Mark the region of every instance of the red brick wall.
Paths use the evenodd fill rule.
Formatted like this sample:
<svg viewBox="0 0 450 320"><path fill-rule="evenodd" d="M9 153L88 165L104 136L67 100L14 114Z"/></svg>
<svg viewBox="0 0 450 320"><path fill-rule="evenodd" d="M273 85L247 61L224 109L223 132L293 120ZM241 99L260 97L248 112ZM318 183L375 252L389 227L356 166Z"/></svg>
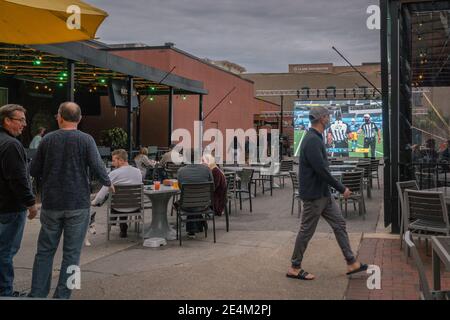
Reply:
<svg viewBox="0 0 450 320"><path fill-rule="evenodd" d="M254 114L261 111L278 110L277 106L254 98L254 88L252 82L226 72L171 49L151 49L147 50L137 50L113 51L113 53L131 60L157 68L168 72L175 66L174 74L195 80L202 81L209 94L204 96L203 101L204 116L208 116L204 122L204 131L210 128L219 128L225 135L225 129L241 128L246 130L253 127ZM142 145L167 146L168 116L168 97L160 96L153 101L146 100L141 110ZM185 101L179 96L174 96L173 129L186 128L193 134L194 123L199 117L199 97L191 94ZM119 110L114 118L113 109L106 98L102 100L102 117L87 117L84 121L85 126L97 139L100 130L109 128L116 125L126 128L126 114L124 110ZM234 87L233 91L212 113L208 114Z"/></svg>

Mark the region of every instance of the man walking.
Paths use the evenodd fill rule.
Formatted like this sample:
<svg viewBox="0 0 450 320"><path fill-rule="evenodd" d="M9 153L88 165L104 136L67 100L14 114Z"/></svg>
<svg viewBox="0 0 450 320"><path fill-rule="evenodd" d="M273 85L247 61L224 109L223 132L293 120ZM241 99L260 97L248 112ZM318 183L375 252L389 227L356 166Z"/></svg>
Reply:
<svg viewBox="0 0 450 320"><path fill-rule="evenodd" d="M351 274L362 271L367 270L367 265L357 262L351 249L348 236L346 229L346 223L340 210L330 192L329 186L331 186L340 192L347 198L351 195L351 191L339 182L335 180L329 172L326 149L322 139L322 134L326 129L330 122L330 118L329 111L323 107L316 107L310 110L309 117L312 125L302 142L300 154L300 168L299 187L300 197L303 201L304 207L300 230L298 234L291 262L291 266L286 275L287 277L304 280L314 280L315 276L305 271L301 268L302 260L308 244L314 233L322 215L332 228L347 263L348 274Z"/></svg>
<svg viewBox="0 0 450 320"><path fill-rule="evenodd" d="M14 272L13 263L13 259L20 247L24 230L27 208L29 212L28 218L32 219L37 215L37 210L35 204L35 198L32 192L30 179L28 172L25 151L22 144L15 138L21 135L23 130L26 126L25 109L20 105L9 104L0 108L0 225L0 296L18 296L18 293L13 291Z"/></svg>
<svg viewBox="0 0 450 320"><path fill-rule="evenodd" d="M78 268L81 250L90 218L90 193L88 172L90 171L96 175L102 185L108 186L112 185L93 139L90 135L77 130L78 125L81 119L81 111L79 106L72 102L66 102L60 105L57 116L59 130L50 133L44 137L31 164L31 175L42 180L42 191L41 228L38 240L38 246L33 267L31 297L47 297L50 290L54 257L62 234L64 234L63 257L58 283L53 298L69 299L73 288L67 284L68 276L73 276Z"/></svg>

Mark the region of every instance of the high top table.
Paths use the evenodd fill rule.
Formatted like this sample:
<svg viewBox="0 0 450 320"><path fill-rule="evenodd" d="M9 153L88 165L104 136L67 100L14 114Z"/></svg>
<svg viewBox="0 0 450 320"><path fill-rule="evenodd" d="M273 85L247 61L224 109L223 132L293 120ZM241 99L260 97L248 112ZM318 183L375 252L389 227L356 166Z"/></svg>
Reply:
<svg viewBox="0 0 450 320"><path fill-rule="evenodd" d="M167 240L176 240L176 231L171 228L168 222L167 214L168 204L171 197L175 195L180 193L180 189L175 189L170 186L165 186L161 184L160 188L161 189L157 191L153 189L153 186L150 187L146 186L144 188L144 194L151 200L152 204L152 220L151 224L149 228L144 234L144 238L163 238Z"/></svg>

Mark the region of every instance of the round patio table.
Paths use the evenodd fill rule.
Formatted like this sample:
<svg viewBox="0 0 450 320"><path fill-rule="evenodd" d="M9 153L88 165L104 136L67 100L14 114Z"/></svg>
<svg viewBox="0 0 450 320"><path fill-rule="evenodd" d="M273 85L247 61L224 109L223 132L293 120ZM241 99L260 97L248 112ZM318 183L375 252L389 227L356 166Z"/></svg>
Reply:
<svg viewBox="0 0 450 320"><path fill-rule="evenodd" d="M176 240L176 231L170 227L168 222L167 213L168 203L172 196L180 193L180 189L175 189L170 186L161 185L159 191L153 190L153 185L151 188L145 187L144 190L144 194L151 200L152 204L152 221L150 226L148 230L144 234L144 238L164 238L167 240Z"/></svg>
<svg viewBox="0 0 450 320"><path fill-rule="evenodd" d="M361 161L355 160L343 160L343 164L346 165L356 165Z"/></svg>
<svg viewBox="0 0 450 320"><path fill-rule="evenodd" d="M329 167L331 171L349 171L354 169L357 167L354 165L347 165L343 164L345 165L330 165Z"/></svg>

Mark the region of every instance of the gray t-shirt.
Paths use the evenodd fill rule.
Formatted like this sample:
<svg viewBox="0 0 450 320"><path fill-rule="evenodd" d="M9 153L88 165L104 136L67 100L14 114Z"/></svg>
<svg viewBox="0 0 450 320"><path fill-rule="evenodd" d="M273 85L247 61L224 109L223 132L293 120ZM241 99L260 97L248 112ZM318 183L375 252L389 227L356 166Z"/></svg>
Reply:
<svg viewBox="0 0 450 320"><path fill-rule="evenodd" d="M31 175L36 178L40 178L42 186L42 208L48 210L73 210L86 209L90 207L90 195L89 172L96 176L101 184L109 187L111 183L93 138L89 135L77 130L57 130L46 135L42 140L36 154L31 164Z"/></svg>

